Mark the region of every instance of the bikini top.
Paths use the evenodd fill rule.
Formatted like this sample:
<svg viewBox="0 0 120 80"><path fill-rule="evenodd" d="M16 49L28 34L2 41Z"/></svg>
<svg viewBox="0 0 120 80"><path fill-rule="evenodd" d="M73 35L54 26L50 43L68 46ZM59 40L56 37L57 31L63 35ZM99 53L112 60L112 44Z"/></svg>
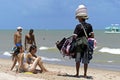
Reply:
<svg viewBox="0 0 120 80"><path fill-rule="evenodd" d="M24 55L23 62L24 63L28 62L27 61L25 52L23 55Z"/></svg>

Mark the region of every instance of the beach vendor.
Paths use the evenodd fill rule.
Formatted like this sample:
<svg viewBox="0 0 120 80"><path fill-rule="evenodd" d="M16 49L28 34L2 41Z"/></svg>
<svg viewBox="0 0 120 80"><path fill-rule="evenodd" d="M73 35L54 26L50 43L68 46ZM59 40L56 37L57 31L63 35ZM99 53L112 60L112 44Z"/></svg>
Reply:
<svg viewBox="0 0 120 80"><path fill-rule="evenodd" d="M36 45L35 37L34 34L34 30L32 29L30 29L28 34L25 35L25 41L24 46L25 44L25 49L28 53L29 51L29 49L31 45Z"/></svg>
<svg viewBox="0 0 120 80"><path fill-rule="evenodd" d="M23 29L20 25L18 28L17 26L17 32L14 33L14 43L15 47L19 47L22 46L22 33L21 33Z"/></svg>
<svg viewBox="0 0 120 80"><path fill-rule="evenodd" d="M86 22L87 18L88 20L87 7L86 9L85 5L79 5L77 9L76 10L76 18L79 22L80 23L76 25L74 32L74 34L77 34L73 36L77 37L76 38L76 42L78 42L77 46L76 47L75 54L76 52L76 59L75 57L76 65L76 73L75 77L78 77L79 75L79 71L80 63L81 61L84 65L84 77L87 77L87 72L88 64L90 61L88 55L88 50L89 52L88 47L88 40L86 40L92 36L93 39L94 37L94 35L92 25ZM83 45L80 44L81 42L82 44ZM84 42L84 46L83 44Z"/></svg>

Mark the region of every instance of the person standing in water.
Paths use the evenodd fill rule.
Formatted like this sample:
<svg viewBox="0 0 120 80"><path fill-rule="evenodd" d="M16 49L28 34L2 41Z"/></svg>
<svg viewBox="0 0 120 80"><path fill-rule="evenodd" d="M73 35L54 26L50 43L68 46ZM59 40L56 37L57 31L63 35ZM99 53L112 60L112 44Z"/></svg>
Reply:
<svg viewBox="0 0 120 80"><path fill-rule="evenodd" d="M30 29L28 34L25 35L25 45L24 43L25 47L25 49L28 53L29 51L29 49L31 45L36 45L35 37L34 34L34 30L32 29Z"/></svg>
<svg viewBox="0 0 120 80"><path fill-rule="evenodd" d="M22 46L22 32L23 28L19 26L18 28L17 26L17 32L14 33L14 43L15 47L19 47Z"/></svg>

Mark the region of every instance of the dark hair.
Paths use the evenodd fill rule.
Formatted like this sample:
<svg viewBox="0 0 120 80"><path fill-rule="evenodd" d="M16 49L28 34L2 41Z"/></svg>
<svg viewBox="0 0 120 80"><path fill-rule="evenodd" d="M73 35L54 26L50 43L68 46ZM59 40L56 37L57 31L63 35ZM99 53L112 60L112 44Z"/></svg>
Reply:
<svg viewBox="0 0 120 80"><path fill-rule="evenodd" d="M29 49L29 53L30 52L33 50L37 48L37 46L35 45L31 45Z"/></svg>
<svg viewBox="0 0 120 80"><path fill-rule="evenodd" d="M29 32L34 32L34 30L32 29L30 29Z"/></svg>
<svg viewBox="0 0 120 80"><path fill-rule="evenodd" d="M30 52L38 47L35 45L31 45L33 46L30 46L29 52L32 53ZM32 54L32 56L36 57L37 59L37 56Z"/></svg>

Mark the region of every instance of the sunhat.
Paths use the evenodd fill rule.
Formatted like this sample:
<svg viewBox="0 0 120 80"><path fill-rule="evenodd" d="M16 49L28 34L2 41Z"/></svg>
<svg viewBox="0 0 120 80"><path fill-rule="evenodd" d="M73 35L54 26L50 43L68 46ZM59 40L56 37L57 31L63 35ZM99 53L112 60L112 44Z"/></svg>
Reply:
<svg viewBox="0 0 120 80"><path fill-rule="evenodd" d="M76 19L79 18L88 19L87 8L86 9L85 5L79 5L78 8L77 8L75 13Z"/></svg>

